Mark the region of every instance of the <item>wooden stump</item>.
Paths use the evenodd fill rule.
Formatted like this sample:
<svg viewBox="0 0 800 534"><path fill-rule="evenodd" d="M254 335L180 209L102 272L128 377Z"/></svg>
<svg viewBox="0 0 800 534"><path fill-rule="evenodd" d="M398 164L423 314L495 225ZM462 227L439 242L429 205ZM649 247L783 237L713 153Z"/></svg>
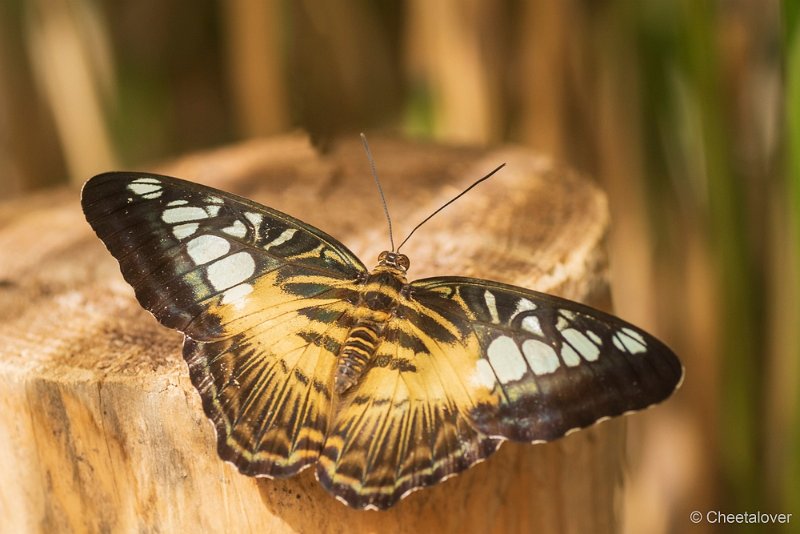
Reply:
<svg viewBox="0 0 800 534"><path fill-rule="evenodd" d="M181 335L164 328L138 306L117 265L83 219L76 189L40 193L0 206L0 471L0 514L3 532L176 532L188 529L218 532L616 532L624 445L624 422L615 420L546 445L507 444L487 461L442 484L413 494L387 512L352 511L325 493L308 470L291 480L252 479L217 458L212 425L207 421L180 354ZM603 240L609 222L604 196L596 187L527 150L510 147L487 151L373 138L373 148L398 237L472 181L504 161L507 168L428 223L403 250L411 259L410 279L436 275L477 276L551 292L602 307L607 303ZM296 216L336 236L371 267L388 240L381 207L362 149L355 137L335 144L327 154L317 153L301 134L251 142L184 158L156 170L235 192Z"/></svg>

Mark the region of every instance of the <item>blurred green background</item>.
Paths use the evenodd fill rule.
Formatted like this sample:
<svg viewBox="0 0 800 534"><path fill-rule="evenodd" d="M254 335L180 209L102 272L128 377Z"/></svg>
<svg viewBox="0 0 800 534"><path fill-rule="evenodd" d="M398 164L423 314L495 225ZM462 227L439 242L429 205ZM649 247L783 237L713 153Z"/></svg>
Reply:
<svg viewBox="0 0 800 534"><path fill-rule="evenodd" d="M609 193L613 224L609 242L616 313L660 335L682 357L688 372L683 389L663 407L631 420L630 466L624 508L625 532L800 532L800 129L800 8L795 0L590 0L223 1L1 0L0 5L0 200L14 199L38 188L80 183L96 172L117 168L135 168L191 151L302 128L321 144L340 135L378 131L443 142L489 146L512 142L538 149L594 177ZM793 522L782 527L690 524L690 511L794 513Z"/></svg>

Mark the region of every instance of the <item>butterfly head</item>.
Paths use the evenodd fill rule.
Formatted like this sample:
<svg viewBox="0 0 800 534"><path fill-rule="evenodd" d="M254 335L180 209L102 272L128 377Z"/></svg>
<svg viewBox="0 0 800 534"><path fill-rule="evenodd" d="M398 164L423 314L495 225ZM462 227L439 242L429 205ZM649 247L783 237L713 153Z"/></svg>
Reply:
<svg viewBox="0 0 800 534"><path fill-rule="evenodd" d="M387 251L382 251L378 258L379 266L387 267L396 269L405 274L410 266L410 259L405 255L397 252Z"/></svg>

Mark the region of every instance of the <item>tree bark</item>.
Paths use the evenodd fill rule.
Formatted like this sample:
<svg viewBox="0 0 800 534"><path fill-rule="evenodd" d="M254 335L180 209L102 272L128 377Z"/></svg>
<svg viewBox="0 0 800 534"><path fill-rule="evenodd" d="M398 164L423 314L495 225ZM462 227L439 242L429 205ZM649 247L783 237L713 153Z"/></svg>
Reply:
<svg viewBox="0 0 800 534"><path fill-rule="evenodd" d="M441 484L412 494L387 512L351 510L328 495L314 479L312 469L288 480L253 479L217 458L213 426L207 421L180 354L181 335L158 325L136 302L117 265L84 220L75 188L39 193L0 206L0 474L0 515L4 532L173 532L188 529L218 532L616 532L624 447L624 422L615 420L545 445L507 444L487 461ZM593 184L527 150L508 146L486 151L381 138L371 141L398 240L425 216L500 163L507 167L421 228L403 250L411 259L410 279L436 275L477 276L545 291L608 308L604 245L609 219L604 195ZM302 134L260 140L181 158L156 170L237 193L293 215L336 236L371 267L380 251L389 248L382 208L359 142L354 137L335 143L325 153L315 150Z"/></svg>

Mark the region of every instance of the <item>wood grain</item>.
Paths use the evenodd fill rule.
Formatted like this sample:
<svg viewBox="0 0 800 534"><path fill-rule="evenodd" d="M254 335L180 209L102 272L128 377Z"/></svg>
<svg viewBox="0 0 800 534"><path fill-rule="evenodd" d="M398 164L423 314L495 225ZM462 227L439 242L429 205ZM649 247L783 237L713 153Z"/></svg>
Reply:
<svg viewBox="0 0 800 534"><path fill-rule="evenodd" d="M507 444L488 461L436 487L415 493L387 512L359 512L345 507L320 489L310 469L292 480L257 480L242 475L216 457L213 427L207 421L180 354L181 335L161 327L136 302L117 265L83 219L76 189L40 193L0 207L0 473L0 512L2 532L170 532L190 528L213 532L616 532L624 447L624 421L614 420L547 445ZM547 291L600 306L607 305L606 263L602 244L609 224L605 198L595 186L528 150L508 146L489 151L373 138L372 146L399 238L436 207L501 162L508 167L430 222L403 249L412 259L411 278L450 274L482 277ZM341 141L322 154L300 134L260 140L182 158L156 170L242 194L321 227L346 244L370 266L388 241L381 208L361 147L355 138Z"/></svg>

